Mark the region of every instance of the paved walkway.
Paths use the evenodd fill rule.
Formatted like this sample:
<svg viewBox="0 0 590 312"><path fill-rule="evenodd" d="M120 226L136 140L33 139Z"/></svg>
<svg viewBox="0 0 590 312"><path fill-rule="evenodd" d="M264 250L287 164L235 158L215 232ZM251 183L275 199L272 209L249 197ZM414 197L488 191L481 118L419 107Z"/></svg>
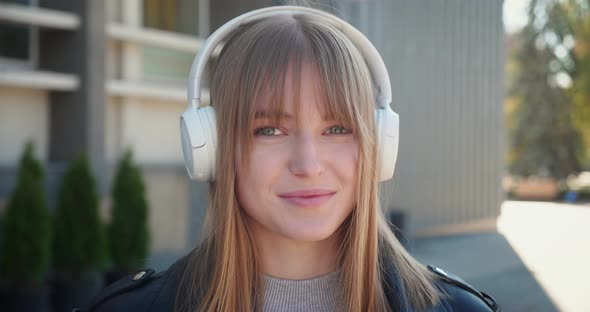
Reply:
<svg viewBox="0 0 590 312"><path fill-rule="evenodd" d="M522 312L527 311L549 311L586 312L590 310L590 206L542 202L528 202L508 201L503 204L501 216L498 220L498 233L491 233L422 239L416 240L409 248L410 252L425 264L434 264L458 275L477 288L492 294L506 311Z"/></svg>

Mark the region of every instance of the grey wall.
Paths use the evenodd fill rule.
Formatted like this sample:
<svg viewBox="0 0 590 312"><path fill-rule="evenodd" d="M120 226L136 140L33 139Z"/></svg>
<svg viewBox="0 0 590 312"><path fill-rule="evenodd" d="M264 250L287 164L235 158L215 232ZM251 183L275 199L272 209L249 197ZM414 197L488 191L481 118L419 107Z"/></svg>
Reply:
<svg viewBox="0 0 590 312"><path fill-rule="evenodd" d="M85 153L89 158L98 182L100 193L107 192L107 186L104 182L103 172L105 168L104 156L105 152L104 124L105 112L105 41L105 5L103 1L41 0L40 7L75 13L80 17L81 28L74 32L40 31L40 69L76 74L80 81L80 86L76 91L68 92L51 92L50 97L50 112L49 161L56 163L65 163L70 161L80 153Z"/></svg>
<svg viewBox="0 0 590 312"><path fill-rule="evenodd" d="M393 108L400 114L400 148L394 181L386 184L384 188L389 207L405 211L409 219L408 230L412 233L443 225L468 222L498 216L503 198L501 187L504 165L505 138L503 120L503 48L502 1L494 0L410 1L394 0L370 1L343 1L339 3L342 14L370 37L382 55L390 73L393 93Z"/></svg>

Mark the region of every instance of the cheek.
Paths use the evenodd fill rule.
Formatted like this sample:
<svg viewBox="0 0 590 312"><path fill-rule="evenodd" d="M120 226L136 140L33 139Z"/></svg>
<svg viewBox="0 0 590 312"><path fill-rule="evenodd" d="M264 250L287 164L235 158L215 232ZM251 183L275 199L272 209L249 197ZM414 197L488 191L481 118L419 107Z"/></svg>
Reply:
<svg viewBox="0 0 590 312"><path fill-rule="evenodd" d="M246 213L250 215L252 214L251 207L256 207L258 206L253 204L259 200L257 197L258 192L256 192L258 183L257 180L257 175L249 174L248 172L249 170L238 169L236 176L236 193L238 202L240 207L245 210Z"/></svg>
<svg viewBox="0 0 590 312"><path fill-rule="evenodd" d="M346 208L346 214L349 214L354 208L358 199L357 196L358 164L358 148L357 144L353 144L339 154L339 158L338 165L339 169L336 174L343 185L346 193L343 204Z"/></svg>
<svg viewBox="0 0 590 312"><path fill-rule="evenodd" d="M334 147L330 150L330 157L336 173L340 178L340 179L352 184L353 187L356 180L358 168L358 145L355 143L352 143Z"/></svg>
<svg viewBox="0 0 590 312"><path fill-rule="evenodd" d="M344 186L345 195L342 204L345 207L343 213L347 216L353 211L358 200L357 195L358 166L358 147L355 145L347 150L347 152L342 154L339 164L340 169L337 173L341 182Z"/></svg>
<svg viewBox="0 0 590 312"><path fill-rule="evenodd" d="M236 159L236 169L237 189L238 199L241 205L248 211L253 207L258 207L261 200L264 195L272 191L272 186L276 184L280 172L280 168L284 166L281 162L282 157L271 151L264 151L254 148L247 162L242 166L240 157Z"/></svg>
<svg viewBox="0 0 590 312"><path fill-rule="evenodd" d="M238 171L238 175L245 183L247 187L251 187L268 186L277 175L284 164L284 156L281 151L261 148L253 148L247 163L244 164L246 168L241 168L241 164L237 165Z"/></svg>

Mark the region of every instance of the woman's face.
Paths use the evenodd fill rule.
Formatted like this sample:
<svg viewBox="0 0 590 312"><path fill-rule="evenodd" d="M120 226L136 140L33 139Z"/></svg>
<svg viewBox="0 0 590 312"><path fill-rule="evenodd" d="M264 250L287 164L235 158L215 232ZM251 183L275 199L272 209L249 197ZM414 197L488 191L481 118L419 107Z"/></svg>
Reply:
<svg viewBox="0 0 590 312"><path fill-rule="evenodd" d="M295 102L288 71L285 88L284 119L278 124L272 124L262 109L258 112L254 125L251 154L248 163L242 168L239 152L236 159L237 173L237 190L239 204L248 216L248 223L255 235L279 236L287 239L299 241L318 241L330 237L338 228L351 212L356 202L356 188L358 147L355 135L347 128L336 121L325 119L323 105L317 99L321 98L315 88L313 71L304 66L301 75L299 104ZM299 123L294 119L295 106L299 106Z"/></svg>

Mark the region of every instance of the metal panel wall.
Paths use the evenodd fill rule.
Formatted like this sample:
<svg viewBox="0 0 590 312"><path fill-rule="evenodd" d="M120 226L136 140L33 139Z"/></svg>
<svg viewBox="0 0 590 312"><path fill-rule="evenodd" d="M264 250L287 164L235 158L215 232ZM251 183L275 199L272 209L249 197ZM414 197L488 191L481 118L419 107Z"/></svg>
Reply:
<svg viewBox="0 0 590 312"><path fill-rule="evenodd" d="M382 55L390 73L393 93L393 109L400 114L400 148L394 181L386 183L382 189L387 208L403 210L407 216L406 228L411 235L446 225L467 223L499 216L502 199L501 181L504 171L504 153L505 149L503 103L503 51L502 0L458 0L436 1L373 0L369 1L341 1L338 8L344 17L368 35Z"/></svg>

